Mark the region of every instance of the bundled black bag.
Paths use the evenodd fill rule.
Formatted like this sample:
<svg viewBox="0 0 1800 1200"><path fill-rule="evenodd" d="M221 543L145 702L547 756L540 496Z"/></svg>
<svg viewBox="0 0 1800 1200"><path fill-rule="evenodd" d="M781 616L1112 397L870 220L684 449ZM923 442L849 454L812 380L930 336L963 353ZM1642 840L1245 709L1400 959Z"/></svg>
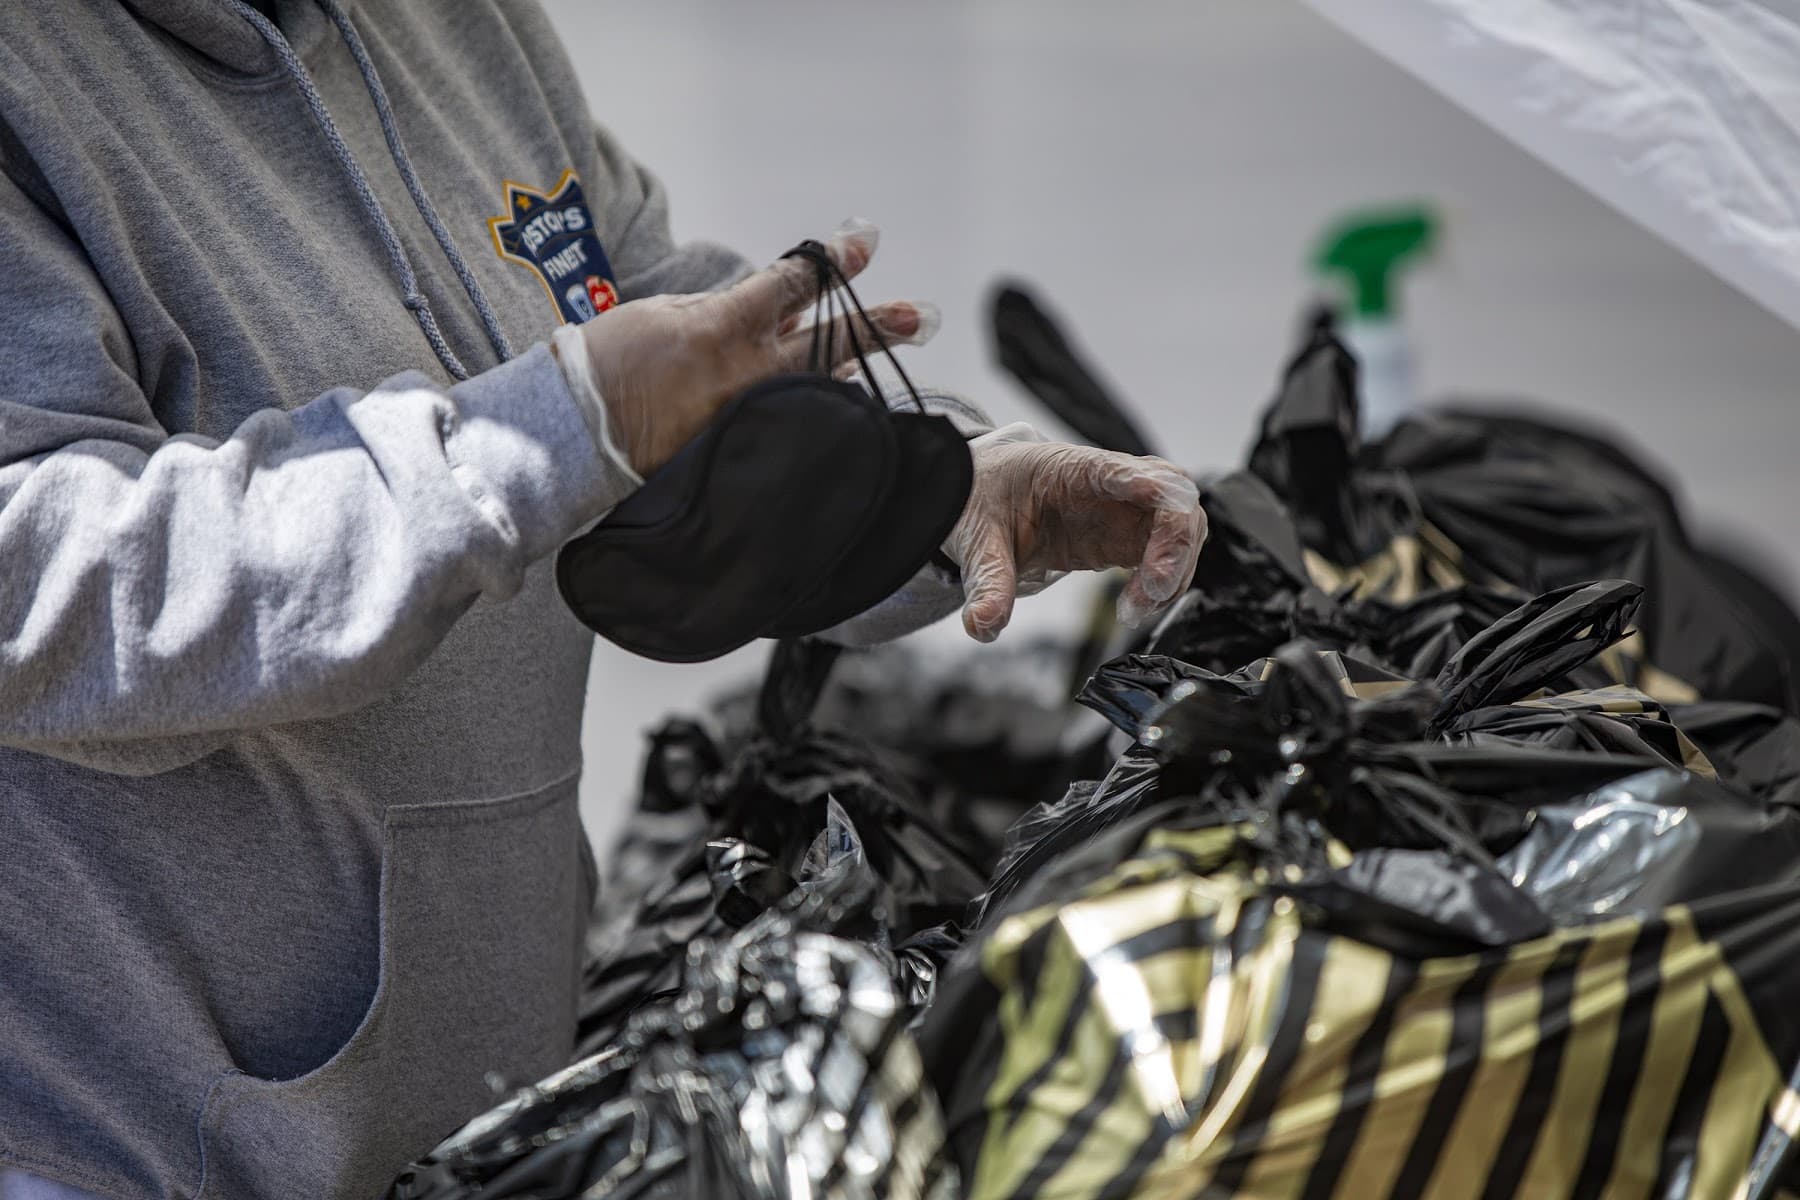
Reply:
<svg viewBox="0 0 1800 1200"><path fill-rule="evenodd" d="M543 1200L584 1195L653 1200L807 1200L819 1196L889 1200L953 1200L957 1176L941 1156L941 1123L935 1101L924 1089L917 1052L907 1030L929 990L921 990L916 952L890 952L840 933L853 923L879 924L879 901L853 825L835 808L796 885L735 932L684 946L673 987L644 1001L602 1051L527 1089L459 1131L399 1177L389 1200ZM739 846L719 849L720 870L736 887L764 873Z"/></svg>
<svg viewBox="0 0 1800 1200"><path fill-rule="evenodd" d="M944 1100L948 1150L980 1200L1052 1195L1067 1200L1263 1195L1334 1196L1348 1179L1386 1194L1550 1198L1624 1194L1777 1198L1790 1188L1795 1144L1785 1114L1800 1038L1791 999L1800 960L1800 891L1792 881L1712 893L1702 899L1513 939L1494 919L1506 911L1504 877L1406 851L1368 851L1331 870L1305 847L1257 836L1256 824L1204 825L1172 804L1148 811L1059 860L951 965L920 1038L927 1071ZM1420 904L1479 918L1458 932L1490 938L1490 945L1429 944L1435 921Z"/></svg>
<svg viewBox="0 0 1800 1200"><path fill-rule="evenodd" d="M1543 689L1585 671L1626 630L1640 590L1614 581L1539 596L1470 638L1432 682L1411 681L1340 652L1297 643L1225 675L1153 655L1109 663L1090 686L1088 698L1137 738L1117 767L1131 782L1078 790L1028 826L1031 837L990 892L973 941L951 961L920 1034L927 1070L945 1104L949 1151L980 1197L1158 1197L1261 1193L1331 1196L1344 1178L1383 1180L1404 1191L1521 1197L1602 1195L1617 1188L1671 1195L1672 1180L1707 1175L1706 1191L1774 1198L1794 1150L1781 1113L1800 1049L1792 992L1800 893L1800 820L1791 808L1734 792L1641 731L1669 714L1609 704L1582 710ZM1619 727L1619 739L1559 747L1535 730L1458 730L1472 715L1542 703L1551 721L1573 712ZM1635 1104L1668 1104L1667 1123L1628 1121Z"/></svg>
<svg viewBox="0 0 1800 1200"><path fill-rule="evenodd" d="M1080 438L1097 447L1135 455L1149 455L1157 453L1119 400L1098 380L1058 326L1027 291L1015 284L997 288L992 301L990 325L997 362Z"/></svg>
<svg viewBox="0 0 1800 1200"><path fill-rule="evenodd" d="M1327 584L1403 602L1434 586L1500 585L1533 594L1599 578L1623 578L1645 587L1641 648L1625 648L1619 682L1637 683L1663 700L1733 699L1795 709L1792 638L1771 629L1768 614L1785 612L1787 630L1797 625L1792 611L1738 570L1723 569L1691 543L1668 489L1613 440L1525 417L1446 410L1415 414L1374 447L1357 443L1355 373L1348 354L1325 328L1316 328L1290 366L1250 457L1250 468L1289 506L1306 546L1323 559L1314 570Z"/></svg>
<svg viewBox="0 0 1800 1200"><path fill-rule="evenodd" d="M617 903L608 919L592 931L578 1007L577 1055L594 1054L614 1042L639 1006L676 988L689 943L727 937L803 886L817 868L819 840L835 828L854 828L859 853L841 870L864 874L869 908L845 910L825 931L887 950L919 949L908 961L930 973L932 947L943 946L986 880L985 864L972 860L968 844L936 822L929 807L874 746L853 737L816 728L809 719L839 654L836 647L797 641L779 644L759 693L757 726L721 744L696 722L672 722L654 735L644 774L644 809L630 822L620 856L637 878L651 880L632 904ZM663 832L670 817L682 818L673 839Z"/></svg>

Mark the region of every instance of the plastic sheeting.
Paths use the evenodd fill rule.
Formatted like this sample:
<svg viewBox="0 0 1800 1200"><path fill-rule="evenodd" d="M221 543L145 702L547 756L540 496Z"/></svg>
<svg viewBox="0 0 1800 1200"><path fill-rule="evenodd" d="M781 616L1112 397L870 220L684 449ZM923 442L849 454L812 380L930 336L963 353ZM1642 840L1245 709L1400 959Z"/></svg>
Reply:
<svg viewBox="0 0 1800 1200"><path fill-rule="evenodd" d="M1796 327L1800 327L1800 3L1786 0L1309 0L1316 10L1535 155L1697 260Z"/></svg>

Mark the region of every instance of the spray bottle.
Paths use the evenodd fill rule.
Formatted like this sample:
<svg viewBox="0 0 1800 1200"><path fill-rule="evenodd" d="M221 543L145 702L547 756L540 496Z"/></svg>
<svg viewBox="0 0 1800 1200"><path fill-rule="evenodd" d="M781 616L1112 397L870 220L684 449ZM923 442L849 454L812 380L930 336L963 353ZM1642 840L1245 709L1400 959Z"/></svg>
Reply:
<svg viewBox="0 0 1800 1200"><path fill-rule="evenodd" d="M1431 253L1438 223L1431 210L1421 205L1352 213L1329 229L1313 259L1313 268L1323 277L1341 280L1349 306L1342 314L1338 334L1360 365L1360 429L1364 441L1377 441L1417 407L1411 347L1398 313L1398 281L1404 266Z"/></svg>

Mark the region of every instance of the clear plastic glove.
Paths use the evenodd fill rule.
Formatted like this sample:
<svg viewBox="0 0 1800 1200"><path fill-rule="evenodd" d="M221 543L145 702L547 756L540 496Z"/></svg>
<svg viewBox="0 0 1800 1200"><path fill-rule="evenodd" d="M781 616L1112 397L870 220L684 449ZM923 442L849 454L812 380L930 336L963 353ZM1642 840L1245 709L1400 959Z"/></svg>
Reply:
<svg viewBox="0 0 1800 1200"><path fill-rule="evenodd" d="M816 267L802 258L784 259L721 292L649 297L601 313L580 328L595 386L605 405L611 440L640 476L649 476L703 429L727 400L758 380L784 372L809 370L814 334L801 323L817 297ZM939 322L936 307L914 300L869 306L867 317L889 343L920 344L934 333ZM846 277L854 277L869 263L878 242L878 230L867 222L849 221L825 244ZM839 362L825 365L831 371L852 358L851 341L842 325L854 316L841 319L831 344L843 350ZM863 344L872 342L858 319Z"/></svg>
<svg viewBox="0 0 1800 1200"><path fill-rule="evenodd" d="M1135 568L1118 602L1119 619L1128 626L1139 627L1190 587L1207 528L1195 483L1168 461L1040 440L1028 427L1011 427L973 441L974 479L969 501L943 549L962 571L964 587L963 622L968 634L980 642L992 642L1009 622L1016 596L1038 589L1060 572L1121 567Z"/></svg>

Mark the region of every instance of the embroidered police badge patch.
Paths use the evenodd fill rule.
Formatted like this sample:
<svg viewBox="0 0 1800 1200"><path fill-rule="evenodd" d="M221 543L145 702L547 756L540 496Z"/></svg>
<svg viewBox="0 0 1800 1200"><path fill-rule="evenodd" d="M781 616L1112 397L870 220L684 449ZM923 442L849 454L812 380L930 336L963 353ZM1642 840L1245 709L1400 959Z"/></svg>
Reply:
<svg viewBox="0 0 1800 1200"><path fill-rule="evenodd" d="M579 179L571 168L548 193L509 180L504 183L507 213L487 221L498 255L534 270L564 322L581 323L619 303L612 270L595 230Z"/></svg>

